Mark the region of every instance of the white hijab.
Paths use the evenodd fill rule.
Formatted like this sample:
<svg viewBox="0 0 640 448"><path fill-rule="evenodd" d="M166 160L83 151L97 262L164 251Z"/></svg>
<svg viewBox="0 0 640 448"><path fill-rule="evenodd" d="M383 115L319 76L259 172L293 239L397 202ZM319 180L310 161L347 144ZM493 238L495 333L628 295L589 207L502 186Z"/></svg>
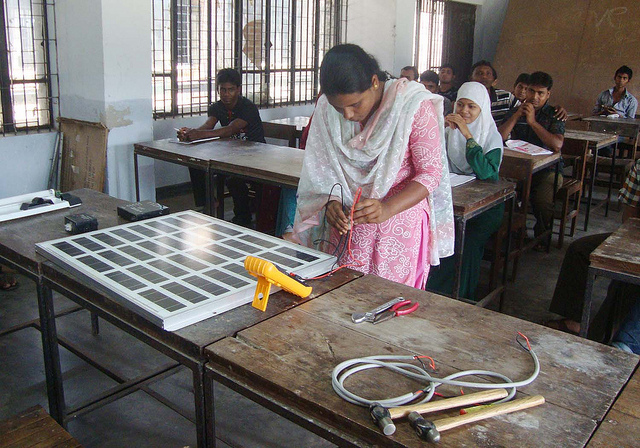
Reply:
<svg viewBox="0 0 640 448"><path fill-rule="evenodd" d="M494 149L499 148L502 156L503 141L494 121L491 114L491 102L486 88L481 84L477 82L466 82L459 89L454 109L454 113L456 113L457 105L457 100L463 98L471 100L479 106L481 110L480 114L472 123L466 124L474 139L482 148L484 155ZM447 142L447 151L449 160L450 170L455 173L460 174L473 174L473 170L466 159L466 146L467 140L458 129L453 129L448 127L446 130Z"/></svg>
<svg viewBox="0 0 640 448"><path fill-rule="evenodd" d="M385 83L382 102L378 109L361 130L359 123L348 121L330 105L324 95L318 100L311 126L299 185L294 234L303 244L312 247L315 240L322 238L328 239L328 226L322 226L324 207L331 190L334 199L340 199L342 193L345 205L352 206L357 187L362 187L362 197L381 199L385 197L396 180L404 154L407 148L414 116L422 101L429 100L433 103L439 121L443 168L439 186L428 199L435 219L430 220L430 239L433 246L431 264L439 264L438 256L445 257L453 254L453 239L440 236L450 234L444 229L453 228L453 213L451 190L444 146L442 97L426 91L421 84L404 80L392 80ZM332 189L335 184L342 185L342 191L338 188Z"/></svg>

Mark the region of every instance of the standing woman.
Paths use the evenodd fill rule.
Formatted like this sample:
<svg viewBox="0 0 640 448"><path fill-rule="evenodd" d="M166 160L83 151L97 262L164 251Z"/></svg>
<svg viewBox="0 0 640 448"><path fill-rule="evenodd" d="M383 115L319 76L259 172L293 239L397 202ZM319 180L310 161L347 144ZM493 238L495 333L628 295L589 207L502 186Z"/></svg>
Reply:
<svg viewBox="0 0 640 448"><path fill-rule="evenodd" d="M491 114L491 104L487 90L482 84L475 82L467 82L459 88L453 113L444 118L448 126L446 130L447 152L451 171L458 174L473 174L480 180L497 180L503 152L503 142ZM503 203L467 221L463 253L460 287L460 297L476 300L476 290L479 279L480 266L486 241L500 227L504 212ZM443 260L439 269L432 272L428 280L427 289L451 295L453 291L453 283L455 272L454 256Z"/></svg>
<svg viewBox="0 0 640 448"><path fill-rule="evenodd" d="M443 142L442 97L427 92L421 84L402 79L387 81L376 60L357 45L345 44L333 47L324 57L320 71L320 84L323 95L318 101L308 138L303 168L299 185L294 235L300 242L339 256L339 264L418 288L424 288L430 265L439 264L439 258L453 253L454 226L450 184ZM354 211L351 226L350 211L352 206Z"/></svg>

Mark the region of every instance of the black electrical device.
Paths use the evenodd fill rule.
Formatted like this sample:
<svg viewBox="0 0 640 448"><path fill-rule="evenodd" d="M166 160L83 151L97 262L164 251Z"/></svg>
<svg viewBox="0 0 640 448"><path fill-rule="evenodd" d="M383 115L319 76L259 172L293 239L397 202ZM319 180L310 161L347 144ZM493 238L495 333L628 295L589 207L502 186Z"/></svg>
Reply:
<svg viewBox="0 0 640 448"><path fill-rule="evenodd" d="M169 214L169 207L150 201L142 201L139 202L117 207L117 212L119 216L128 221L138 221Z"/></svg>
<svg viewBox="0 0 640 448"><path fill-rule="evenodd" d="M90 215L85 213L77 214L65 216L65 231L72 234L78 234L91 231L98 229L98 221L96 217Z"/></svg>

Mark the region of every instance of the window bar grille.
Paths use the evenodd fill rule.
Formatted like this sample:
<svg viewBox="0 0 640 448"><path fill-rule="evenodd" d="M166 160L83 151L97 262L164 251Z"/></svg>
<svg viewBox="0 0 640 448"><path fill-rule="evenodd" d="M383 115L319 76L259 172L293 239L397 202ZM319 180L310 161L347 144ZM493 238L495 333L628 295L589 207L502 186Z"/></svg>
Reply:
<svg viewBox="0 0 640 448"><path fill-rule="evenodd" d="M43 28L44 46L45 78L49 80L46 84L49 123L53 122L54 113L53 108L53 101L54 101L52 89L51 62L49 45L51 41L48 27L49 21L48 6L45 1L43 8ZM57 49L57 41L56 39L55 44Z"/></svg>
<svg viewBox="0 0 640 448"><path fill-rule="evenodd" d="M5 15L4 1L0 8L0 83L1 97L0 101L2 109L2 128L3 134L15 132L15 128L13 114L13 109L11 99L11 87L9 65L9 54L7 46L7 31L6 27L7 21Z"/></svg>
<svg viewBox="0 0 640 448"><path fill-rule="evenodd" d="M314 97L317 96L318 89L319 84L320 46L320 0L315 0L314 27L314 41L317 43L314 47L313 70Z"/></svg>
<svg viewBox="0 0 640 448"><path fill-rule="evenodd" d="M271 66L272 62L271 53L273 46L271 41L272 37L271 31L272 29L271 22L272 16L271 12L273 4L271 0L263 0L264 4L263 10L264 16L264 29L260 37L258 43L262 43L260 50L264 56L264 67L257 67L257 72L258 86L257 90L260 100L260 104L270 105L270 101L276 87L275 82L272 85L271 74L272 73ZM255 88L255 78L254 76L254 90ZM254 20L257 17L254 13ZM256 39L253 44L256 45ZM276 39L276 45L278 44Z"/></svg>
<svg viewBox="0 0 640 448"><path fill-rule="evenodd" d="M212 81L215 75L212 71L213 61L214 60L213 55L215 52L213 45L213 34L214 34L212 26L212 2L208 0L207 5L207 50L208 48L207 57L207 103L210 104L213 102Z"/></svg>
<svg viewBox="0 0 640 448"><path fill-rule="evenodd" d="M170 52L171 68L170 72L171 94L171 114L175 116L178 115L178 107L179 89L177 75L178 66L177 65L178 43L178 23L179 19L178 8L178 0L171 0L170 12L171 20L170 32L171 34L171 48Z"/></svg>
<svg viewBox="0 0 640 448"><path fill-rule="evenodd" d="M296 99L302 99L300 95L296 95L296 69L298 64L296 48L296 37L297 29L296 25L297 21L297 1L291 1L290 4L290 45L291 48L290 53L290 68L289 73L290 81L290 102L292 102ZM301 64L300 66L301 70L303 68Z"/></svg>
<svg viewBox="0 0 640 448"><path fill-rule="evenodd" d="M242 34L243 24L242 16L243 10L243 0L236 0L235 13L235 19L233 25L235 37L234 42L235 44L233 53L234 57L234 62L233 67L241 73L242 73L243 66L242 65L242 56L243 38Z"/></svg>

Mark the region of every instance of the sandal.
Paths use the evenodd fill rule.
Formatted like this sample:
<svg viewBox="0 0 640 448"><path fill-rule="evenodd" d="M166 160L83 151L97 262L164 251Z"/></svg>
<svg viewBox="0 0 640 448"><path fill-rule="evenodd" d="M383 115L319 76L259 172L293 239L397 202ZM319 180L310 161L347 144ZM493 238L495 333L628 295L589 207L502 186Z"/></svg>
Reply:
<svg viewBox="0 0 640 448"><path fill-rule="evenodd" d="M573 335L578 335L579 333L572 330L568 327L567 323L568 319L558 319L560 320L555 320L549 321L544 323L544 326Z"/></svg>
<svg viewBox="0 0 640 448"><path fill-rule="evenodd" d="M0 275L0 290L3 291L10 291L16 289L19 285L18 280L17 282L16 278L9 274L3 273L1 274Z"/></svg>

